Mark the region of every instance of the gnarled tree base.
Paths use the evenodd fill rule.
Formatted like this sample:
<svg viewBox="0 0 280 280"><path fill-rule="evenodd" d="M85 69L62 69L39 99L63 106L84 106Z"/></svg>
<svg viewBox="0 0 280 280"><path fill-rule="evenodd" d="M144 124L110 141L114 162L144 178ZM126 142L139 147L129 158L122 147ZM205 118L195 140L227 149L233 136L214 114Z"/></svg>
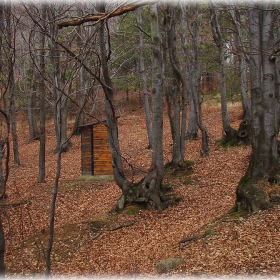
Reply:
<svg viewBox="0 0 280 280"><path fill-rule="evenodd" d="M137 203L145 204L149 204L153 206L153 208L157 209L160 213L169 206L167 197L164 190L161 185L161 182L158 182L157 178L157 174L155 170L148 173L148 175L137 184L133 184L127 189L129 190L124 191L118 200L115 209L117 211L124 209L125 206Z"/></svg>
<svg viewBox="0 0 280 280"><path fill-rule="evenodd" d="M271 185L267 180L263 180L254 183L251 177L246 174L240 181L236 193L237 196L236 199L235 211L244 210L250 212L256 212L261 210L265 210L273 206L272 205L270 200L271 190L272 183Z"/></svg>
<svg viewBox="0 0 280 280"><path fill-rule="evenodd" d="M169 186L164 186L162 180L157 179L159 178L156 168L148 173L146 177L139 182L135 184L131 184L122 194L118 200L115 209L116 211L123 210L127 206L133 204L151 205L155 209L160 213L165 209L174 205L179 199L176 195L172 194L172 188ZM183 174L184 177L192 172L192 167L194 163L189 161L186 161L179 164L170 163L165 166L165 172L168 176L177 177Z"/></svg>
<svg viewBox="0 0 280 280"><path fill-rule="evenodd" d="M240 123L238 131L231 128L226 132L225 133L223 137L220 141L218 141L219 144L225 147L235 146L244 145L249 145L251 144L251 140L250 133L251 129L249 121L245 120L244 120Z"/></svg>

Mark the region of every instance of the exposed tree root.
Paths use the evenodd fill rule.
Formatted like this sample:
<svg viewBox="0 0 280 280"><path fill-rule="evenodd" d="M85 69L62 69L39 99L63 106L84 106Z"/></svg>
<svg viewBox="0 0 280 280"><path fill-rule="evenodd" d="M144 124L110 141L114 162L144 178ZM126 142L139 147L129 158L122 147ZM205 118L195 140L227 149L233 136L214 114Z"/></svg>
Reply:
<svg viewBox="0 0 280 280"><path fill-rule="evenodd" d="M97 233L92 237L91 236L91 240L95 240L96 239L100 236L101 236L104 231L115 231L120 229L123 228L129 227L134 225L135 223L135 221L131 221L133 222L129 222L119 225L113 227L108 229L105 229Z"/></svg>
<svg viewBox="0 0 280 280"><path fill-rule="evenodd" d="M128 222L124 224L115 226L115 227L109 229L106 231L114 231L118 230L122 228L133 226L135 223L135 221L131 221L133 222Z"/></svg>
<svg viewBox="0 0 280 280"><path fill-rule="evenodd" d="M230 210L225 214L201 226L194 234L182 239L177 243L180 245L180 250L184 250L187 245L183 245L181 244L193 242L197 240L202 239L204 238L205 240L204 244L210 236L214 234L214 233L213 229L218 226L221 222L232 222L232 220L225 219L239 214L240 215L248 217L254 214L254 213L249 214L245 212L236 211L235 208L233 208ZM196 233L203 231L204 231L201 235Z"/></svg>

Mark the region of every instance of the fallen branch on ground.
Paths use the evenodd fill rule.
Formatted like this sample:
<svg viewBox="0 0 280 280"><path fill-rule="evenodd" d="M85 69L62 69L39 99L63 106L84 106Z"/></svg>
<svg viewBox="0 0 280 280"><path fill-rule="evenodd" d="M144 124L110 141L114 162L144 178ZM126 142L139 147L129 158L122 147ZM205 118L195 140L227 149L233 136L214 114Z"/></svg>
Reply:
<svg viewBox="0 0 280 280"><path fill-rule="evenodd" d="M199 239L205 238L207 235L205 234L202 235L190 236L181 240L177 243L180 243L178 244L183 243L195 241Z"/></svg>

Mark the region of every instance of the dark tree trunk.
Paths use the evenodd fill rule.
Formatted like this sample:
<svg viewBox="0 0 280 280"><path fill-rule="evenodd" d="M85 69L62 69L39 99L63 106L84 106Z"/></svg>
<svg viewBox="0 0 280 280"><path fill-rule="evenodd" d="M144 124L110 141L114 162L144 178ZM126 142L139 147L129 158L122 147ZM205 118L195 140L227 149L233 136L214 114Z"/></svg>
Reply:
<svg viewBox="0 0 280 280"><path fill-rule="evenodd" d="M28 116L29 136L29 140L38 140L39 136L38 127L37 128L36 104L36 90L34 87L29 89L27 100L28 104Z"/></svg>
<svg viewBox="0 0 280 280"><path fill-rule="evenodd" d="M57 11L54 9L48 13L50 24L50 57L52 68L52 91L56 105L59 104L59 110L54 110L54 119L55 129L57 141L57 145L53 152L58 152L59 150L63 153L69 151L71 147L71 143L67 136L67 102L68 98L62 93L64 87L62 81L62 71L61 67L59 46L57 42L58 28L55 21L57 20ZM61 123L61 128L58 128L56 124ZM62 147L59 146L59 143L62 143Z"/></svg>
<svg viewBox="0 0 280 280"><path fill-rule="evenodd" d="M7 42L9 46L8 60L9 66L8 65L9 71L9 95L10 93L9 99L10 97L9 103L10 101L9 108L9 115L11 122L11 129L12 135L13 149L14 163L14 167L18 167L20 166L20 162L18 145L18 141L16 125L16 121L15 100L15 75L14 71L15 55L15 45L14 38L12 35L13 29L12 31L11 18L11 3L10 3L6 5L7 27Z"/></svg>
<svg viewBox="0 0 280 280"><path fill-rule="evenodd" d="M250 163L246 173L239 183L237 190L236 207L242 208L253 212L266 209L271 205L269 200L270 188L270 184L274 183L279 180L278 176L279 168L277 148L277 140L279 129L279 107L278 84L279 84L276 65L276 59L274 56L274 40L273 29L276 18L276 10L274 4L257 4L251 6L249 11L250 33L250 70L252 98L252 124L251 128L252 134L252 153Z"/></svg>
<svg viewBox="0 0 280 280"><path fill-rule="evenodd" d="M81 134L81 130L80 126L84 123L85 119L85 115L83 111L85 107L87 100L87 87L89 84L87 77L87 73L83 67L80 67L78 75L76 81L76 89L78 98L79 110L76 116L73 131L73 135L79 135ZM78 49L83 50L83 45L82 41L85 40L85 36L84 31L82 26L77 26L77 40L76 38ZM77 12L78 17L82 17L82 12L81 8L78 7ZM89 58L84 60L86 64L86 61L90 59ZM86 53L86 57L88 56Z"/></svg>
<svg viewBox="0 0 280 280"><path fill-rule="evenodd" d="M39 80L38 88L39 92L39 97L40 119L40 137L39 142L40 140L39 151L39 165L38 182L41 183L45 182L45 167L46 163L45 162L46 146L45 123L45 87L44 83L45 63L45 35L41 31L40 38L39 65L41 74ZM46 5L42 3L42 21L43 27L45 27L46 13Z"/></svg>
<svg viewBox="0 0 280 280"><path fill-rule="evenodd" d="M224 129L223 143L225 144L229 142L236 137L236 131L231 127L228 115L227 105L226 84L225 61L225 46L222 35L218 17L220 13L219 9L215 9L211 3L210 5L211 19L211 23L213 38L218 48L219 52L219 65L220 83L221 101L222 117L223 131Z"/></svg>

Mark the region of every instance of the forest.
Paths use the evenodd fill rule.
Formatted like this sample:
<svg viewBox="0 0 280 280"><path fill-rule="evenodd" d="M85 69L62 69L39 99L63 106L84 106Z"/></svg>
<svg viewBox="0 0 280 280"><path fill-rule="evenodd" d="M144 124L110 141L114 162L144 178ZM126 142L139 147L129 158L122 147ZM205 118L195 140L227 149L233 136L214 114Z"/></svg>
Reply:
<svg viewBox="0 0 280 280"><path fill-rule="evenodd" d="M1 201L0 230L0 276L8 278L21 277L97 277L110 276L133 277L198 276L259 277L280 276L279 250L280 238L279 216L280 210L279 143L279 90L280 16L278 3L255 1L242 2L128 1L16 2L0 1L0 195Z"/></svg>

